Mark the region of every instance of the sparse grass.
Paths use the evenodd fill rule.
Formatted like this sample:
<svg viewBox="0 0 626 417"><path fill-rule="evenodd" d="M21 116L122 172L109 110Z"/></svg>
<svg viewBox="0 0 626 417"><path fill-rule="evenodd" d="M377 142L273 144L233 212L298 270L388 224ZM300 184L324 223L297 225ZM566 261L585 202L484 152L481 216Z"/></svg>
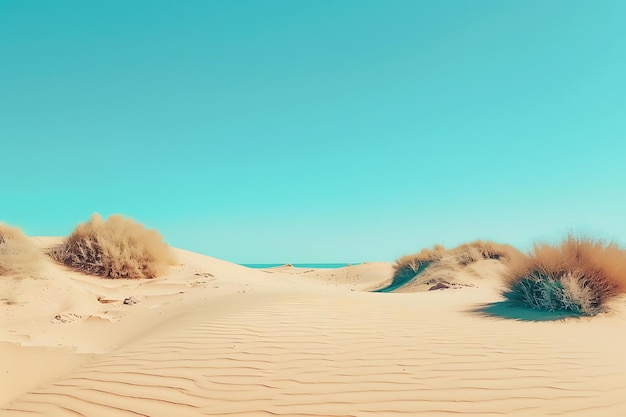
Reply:
<svg viewBox="0 0 626 417"><path fill-rule="evenodd" d="M528 255L515 258L510 265L506 280L507 288L503 294L510 302L535 309L549 311L570 311L583 315L594 315L602 311L605 301L614 296L626 291L626 251L619 248L616 244L569 236L559 246L535 245L534 250Z"/></svg>
<svg viewBox="0 0 626 417"><path fill-rule="evenodd" d="M447 250L441 245L435 245L433 249L424 249L418 253L401 257L394 263L394 280L406 280L414 277L420 269L425 263L429 263L428 269L443 269L451 271L458 271L459 269L474 263L480 260L490 259L508 261L520 255L520 252L511 246L488 241L484 242L479 240L474 242L463 244L453 249Z"/></svg>
<svg viewBox="0 0 626 417"><path fill-rule="evenodd" d="M462 245L448 251L442 245L436 245L431 249L424 249L420 252L412 255L407 255L397 259L394 265L394 272L391 283L385 287L377 290L379 292L391 292L418 279L427 284L440 282L449 285L449 278L463 271L465 267L482 260L494 260L506 262L522 254L510 245L503 245L488 241L484 242L480 240Z"/></svg>
<svg viewBox="0 0 626 417"><path fill-rule="evenodd" d="M14 275L21 276L30 274L38 270L44 257L42 253L29 239L20 229L0 223L0 275Z"/></svg>
<svg viewBox="0 0 626 417"><path fill-rule="evenodd" d="M435 245L432 249L424 248L421 252L411 255L404 256L398 259L393 266L394 270L394 276L393 281L405 281L415 276L423 265L441 259L446 250L443 246Z"/></svg>
<svg viewBox="0 0 626 417"><path fill-rule="evenodd" d="M447 255L453 258L456 263L462 267L484 259L492 259L496 260L509 261L520 254L518 250L509 245L501 244L489 241L484 241L478 240L476 241L461 245L449 251Z"/></svg>
<svg viewBox="0 0 626 417"><path fill-rule="evenodd" d="M94 214L90 221L78 225L69 237L65 239L62 245L52 250L51 255L54 259L64 264L89 274L110 278L153 278L163 273L175 260L170 247L163 241L162 237L157 231L147 229L142 225L132 220L118 215L114 215L103 221L99 215Z"/></svg>

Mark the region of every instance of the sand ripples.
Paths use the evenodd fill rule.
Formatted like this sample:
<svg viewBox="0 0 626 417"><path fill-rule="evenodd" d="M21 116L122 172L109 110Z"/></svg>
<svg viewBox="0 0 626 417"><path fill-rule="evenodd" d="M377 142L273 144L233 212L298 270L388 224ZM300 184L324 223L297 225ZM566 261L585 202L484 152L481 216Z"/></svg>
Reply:
<svg viewBox="0 0 626 417"><path fill-rule="evenodd" d="M250 305L246 310L215 317L200 308L111 353L102 355L70 374L17 398L0 412L1 416L56 416L283 416L478 415L621 415L626 409L626 360L612 344L612 336L582 322L565 326L560 323L524 323L470 315L460 311L438 315L436 305L420 305L420 299L381 295L357 294L329 296L325 298L302 296L271 304Z"/></svg>

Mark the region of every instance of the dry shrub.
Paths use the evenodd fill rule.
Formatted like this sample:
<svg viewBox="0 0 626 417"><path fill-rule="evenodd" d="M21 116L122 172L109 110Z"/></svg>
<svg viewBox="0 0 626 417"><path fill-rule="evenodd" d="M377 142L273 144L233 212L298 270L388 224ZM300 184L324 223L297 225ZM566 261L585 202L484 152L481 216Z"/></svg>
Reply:
<svg viewBox="0 0 626 417"><path fill-rule="evenodd" d="M0 275L27 275L34 272L39 268L44 257L42 253L29 239L20 229L0 223Z"/></svg>
<svg viewBox="0 0 626 417"><path fill-rule="evenodd" d="M424 248L418 253L404 256L396 260L395 264L393 266L394 270L394 274L393 278L394 282L400 280L406 280L411 278L418 274L427 265L441 258L446 251L444 247L440 245L435 245L432 249Z"/></svg>
<svg viewBox="0 0 626 417"><path fill-rule="evenodd" d="M169 246L163 241L162 237L157 231L146 229L143 225L119 215L114 215L103 221L100 215L94 214L89 222L79 224L62 245L52 250L51 256L58 261L86 273L111 278L153 278L165 272L168 266L176 262Z"/></svg>
<svg viewBox="0 0 626 417"><path fill-rule="evenodd" d="M602 311L605 300L626 291L626 252L613 243L569 236L558 246L551 246L546 244L536 245L529 255L515 258L511 263L506 278L507 288L503 295L511 302L536 309L551 311L565 310L584 315L594 315Z"/></svg>
<svg viewBox="0 0 626 417"><path fill-rule="evenodd" d="M424 249L420 252L416 254L404 256L398 259L394 265L394 280L398 280L412 278L427 267L429 271L437 269L442 270L458 272L459 269L481 260L487 259L491 259L503 261L509 261L521 255L518 250L509 245L504 245L489 241L484 242L479 240L474 242L463 244L451 250L446 250L442 245L435 245L433 249Z"/></svg>
<svg viewBox="0 0 626 417"><path fill-rule="evenodd" d="M509 245L501 244L489 241L484 241L478 240L473 242L461 245L449 251L449 256L453 257L459 266L466 266L480 260L489 259L499 260L508 262L517 257L520 253L518 250Z"/></svg>

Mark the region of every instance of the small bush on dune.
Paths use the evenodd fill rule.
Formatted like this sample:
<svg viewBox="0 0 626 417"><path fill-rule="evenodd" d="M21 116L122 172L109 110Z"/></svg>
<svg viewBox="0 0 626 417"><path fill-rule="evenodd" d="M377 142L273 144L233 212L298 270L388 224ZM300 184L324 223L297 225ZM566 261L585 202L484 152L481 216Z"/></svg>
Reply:
<svg viewBox="0 0 626 417"><path fill-rule="evenodd" d="M509 245L501 244L489 241L484 241L478 240L473 242L461 245L449 251L449 255L454 258L460 266L465 266L480 260L489 259L505 261L509 261L520 254L518 250Z"/></svg>
<svg viewBox="0 0 626 417"><path fill-rule="evenodd" d="M39 267L41 262L44 258L42 252L38 249L20 229L9 226L0 222L0 275L18 275L35 272Z"/></svg>
<svg viewBox="0 0 626 417"><path fill-rule="evenodd" d="M612 243L607 244L603 242L569 236L559 246L535 245L533 252L529 255L516 258L511 264L506 278L507 288L503 295L511 302L535 309L550 311L565 310L584 315L594 315L601 311L606 300L616 295L626 291L626 252Z"/></svg>
<svg viewBox="0 0 626 417"><path fill-rule="evenodd" d="M118 215L114 215L103 221L99 215L94 214L89 222L79 224L63 244L52 251L51 256L58 261L86 273L111 278L153 278L164 272L168 266L174 263L174 258L170 247L162 240L162 236L156 231L147 229L134 221Z"/></svg>
<svg viewBox="0 0 626 417"><path fill-rule="evenodd" d="M393 266L394 270L394 280L400 280L414 277L424 265L440 259L445 252L445 247L436 244L432 249L425 248L417 254L407 255L397 259Z"/></svg>
<svg viewBox="0 0 626 417"><path fill-rule="evenodd" d="M394 265L394 279L410 278L414 277L425 264L429 264L429 270L433 268L451 270L457 271L459 267L464 267L480 260L489 259L508 261L522 254L511 246L496 243L488 241L484 242L479 240L474 242L463 244L451 250L446 250L443 246L437 245L432 249L424 249L420 252L416 254L404 256L398 259Z"/></svg>

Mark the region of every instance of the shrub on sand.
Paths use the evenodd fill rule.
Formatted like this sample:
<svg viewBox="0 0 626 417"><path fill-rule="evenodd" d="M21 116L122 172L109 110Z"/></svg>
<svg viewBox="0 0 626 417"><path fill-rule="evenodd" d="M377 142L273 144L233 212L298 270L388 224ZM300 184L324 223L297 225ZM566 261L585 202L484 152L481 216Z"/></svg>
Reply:
<svg viewBox="0 0 626 417"><path fill-rule="evenodd" d="M420 252L416 254L404 256L398 259L394 265L394 279L408 279L412 278L420 271L424 270L426 264L431 269L442 269L456 271L464 267L481 260L490 259L508 261L520 255L519 251L511 246L496 243L489 241L484 242L479 240L474 242L463 244L453 249L447 250L442 245L435 245L433 249L424 249Z"/></svg>
<svg viewBox="0 0 626 417"><path fill-rule="evenodd" d="M550 311L570 311L583 315L594 315L602 311L604 303L607 299L626 291L626 252L614 244L569 236L559 246L535 245L534 250L529 255L516 258L510 265L506 280L507 287L503 294L510 302L535 309Z"/></svg>
<svg viewBox="0 0 626 417"><path fill-rule="evenodd" d="M78 225L69 237L64 241L62 245L52 250L51 256L59 262L89 274L112 278L153 278L163 273L175 260L170 247L163 241L162 237L157 231L146 229L143 225L119 215L114 215L103 221L99 215L94 214L90 221Z"/></svg>
<svg viewBox="0 0 626 417"><path fill-rule="evenodd" d="M520 254L518 250L509 245L501 244L490 241L484 241L479 240L469 243L463 244L449 251L448 255L454 258L457 264L461 266L465 266L484 259L492 259L496 260L509 261Z"/></svg>
<svg viewBox="0 0 626 417"><path fill-rule="evenodd" d="M29 239L20 229L0 223L0 275L18 275L31 273L37 270L44 258L42 253Z"/></svg>
<svg viewBox="0 0 626 417"><path fill-rule="evenodd" d="M393 266L394 270L394 274L393 277L394 281L402 280L403 281L412 278L419 273L421 267L423 271L424 266L434 261L441 259L446 250L442 245L436 245L431 249L425 248L420 252L415 254L403 256L401 258L397 259Z"/></svg>

